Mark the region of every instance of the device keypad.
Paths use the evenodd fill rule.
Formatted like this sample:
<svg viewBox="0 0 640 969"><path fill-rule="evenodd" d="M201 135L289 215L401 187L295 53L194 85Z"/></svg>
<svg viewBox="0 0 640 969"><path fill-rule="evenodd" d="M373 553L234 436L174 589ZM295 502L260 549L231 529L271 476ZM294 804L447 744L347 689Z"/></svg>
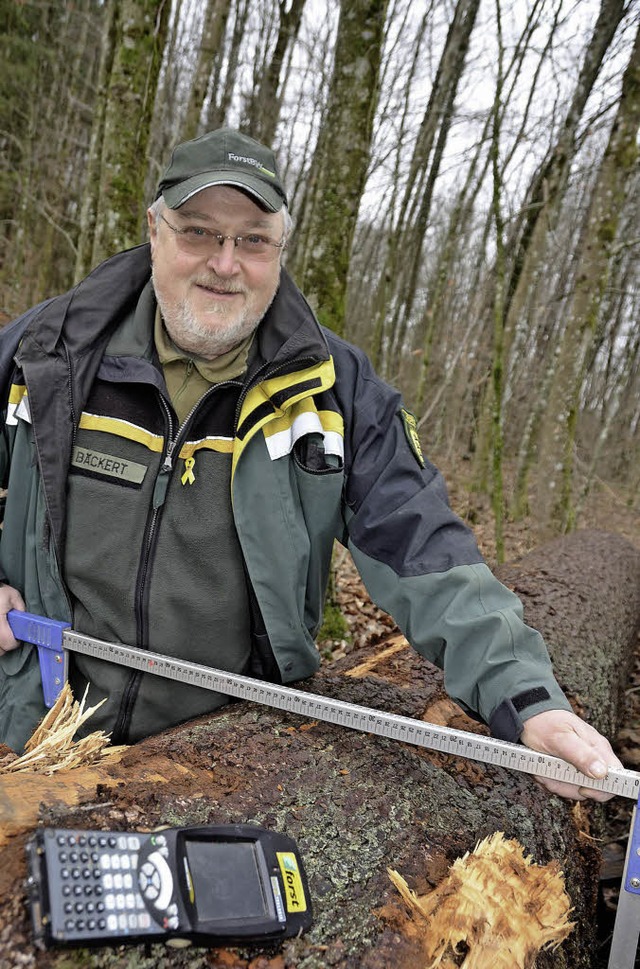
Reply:
<svg viewBox="0 0 640 969"><path fill-rule="evenodd" d="M52 899L53 933L63 928L66 936L71 938L76 934L86 937L87 933L99 936L106 931L128 934L156 934L162 931L151 917L139 890L137 875L138 858L141 845L141 838L133 834L85 835L75 832L58 832L53 845L45 842L45 848L52 864L56 862L61 882L61 904Z"/></svg>

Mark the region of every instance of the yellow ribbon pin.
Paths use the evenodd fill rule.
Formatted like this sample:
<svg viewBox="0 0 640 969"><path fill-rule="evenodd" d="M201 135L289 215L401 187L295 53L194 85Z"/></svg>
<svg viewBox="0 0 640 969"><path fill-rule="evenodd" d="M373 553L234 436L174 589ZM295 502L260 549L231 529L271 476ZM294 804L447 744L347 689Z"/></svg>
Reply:
<svg viewBox="0 0 640 969"><path fill-rule="evenodd" d="M195 483L195 476L193 472L193 468L195 464L195 460L193 457L185 458L185 471L181 478L182 485L191 484Z"/></svg>

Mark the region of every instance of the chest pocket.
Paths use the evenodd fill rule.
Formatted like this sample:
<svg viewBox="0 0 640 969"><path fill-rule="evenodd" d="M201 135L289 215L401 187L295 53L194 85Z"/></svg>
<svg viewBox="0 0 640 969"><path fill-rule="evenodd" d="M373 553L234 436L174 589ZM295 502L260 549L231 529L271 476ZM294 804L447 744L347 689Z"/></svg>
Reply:
<svg viewBox="0 0 640 969"><path fill-rule="evenodd" d="M272 421L264 428L266 446L272 462L289 454L293 454L296 465L303 470L313 474L331 473L342 469L344 454L344 424L341 416L336 411L318 409L313 399L305 399L292 406L282 417Z"/></svg>
<svg viewBox="0 0 640 969"><path fill-rule="evenodd" d="M341 471L343 464L342 456L338 454L327 453L324 437L321 433L309 433L295 443L293 451L295 461L298 468L312 474L330 474Z"/></svg>

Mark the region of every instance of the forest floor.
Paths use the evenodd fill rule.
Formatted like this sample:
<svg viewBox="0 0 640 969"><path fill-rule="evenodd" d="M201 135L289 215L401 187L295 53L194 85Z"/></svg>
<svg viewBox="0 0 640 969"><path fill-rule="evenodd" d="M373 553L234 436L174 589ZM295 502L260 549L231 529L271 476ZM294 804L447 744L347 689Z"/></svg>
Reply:
<svg viewBox="0 0 640 969"><path fill-rule="evenodd" d="M348 553L342 551L336 554L336 600L350 630L344 638L330 639L318 644L327 662L339 659L357 647L383 638L396 630L393 621L371 603ZM595 956L593 969L604 969L607 963L633 806L629 799L615 798L607 804L606 834L603 845L603 864L601 873L599 922L600 952ZM491 568L496 564L494 521L489 499L472 491L466 464L448 467L441 461L439 465L447 482L452 507L472 528L482 552ZM597 482L585 503L578 527L619 533L640 549L640 512L630 507L626 495L602 482ZM625 694L624 714L618 735L612 739L613 746L625 767L640 771L640 636L633 668ZM513 561L540 544L534 522L530 518L517 522L507 522L504 529L505 561ZM636 961L636 969L640 969L640 952Z"/></svg>

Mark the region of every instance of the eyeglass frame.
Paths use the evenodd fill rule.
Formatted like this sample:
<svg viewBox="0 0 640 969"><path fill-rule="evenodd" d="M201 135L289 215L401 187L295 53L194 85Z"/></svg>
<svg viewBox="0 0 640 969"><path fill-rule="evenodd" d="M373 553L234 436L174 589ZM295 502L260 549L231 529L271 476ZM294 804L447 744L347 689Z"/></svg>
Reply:
<svg viewBox="0 0 640 969"><path fill-rule="evenodd" d="M200 226L206 238L217 241L221 251L226 240L231 240L234 244L234 250L237 254L239 242L246 239L247 236L238 235L236 236L214 231L204 226ZM171 224L162 213L158 213L158 217L173 231L176 236L185 238L189 228L180 228ZM285 237L279 242L275 242L270 239L261 236L264 242L275 249L283 252L287 246L287 241ZM240 254L252 259L251 253L240 249ZM250 235L260 233L247 233Z"/></svg>

